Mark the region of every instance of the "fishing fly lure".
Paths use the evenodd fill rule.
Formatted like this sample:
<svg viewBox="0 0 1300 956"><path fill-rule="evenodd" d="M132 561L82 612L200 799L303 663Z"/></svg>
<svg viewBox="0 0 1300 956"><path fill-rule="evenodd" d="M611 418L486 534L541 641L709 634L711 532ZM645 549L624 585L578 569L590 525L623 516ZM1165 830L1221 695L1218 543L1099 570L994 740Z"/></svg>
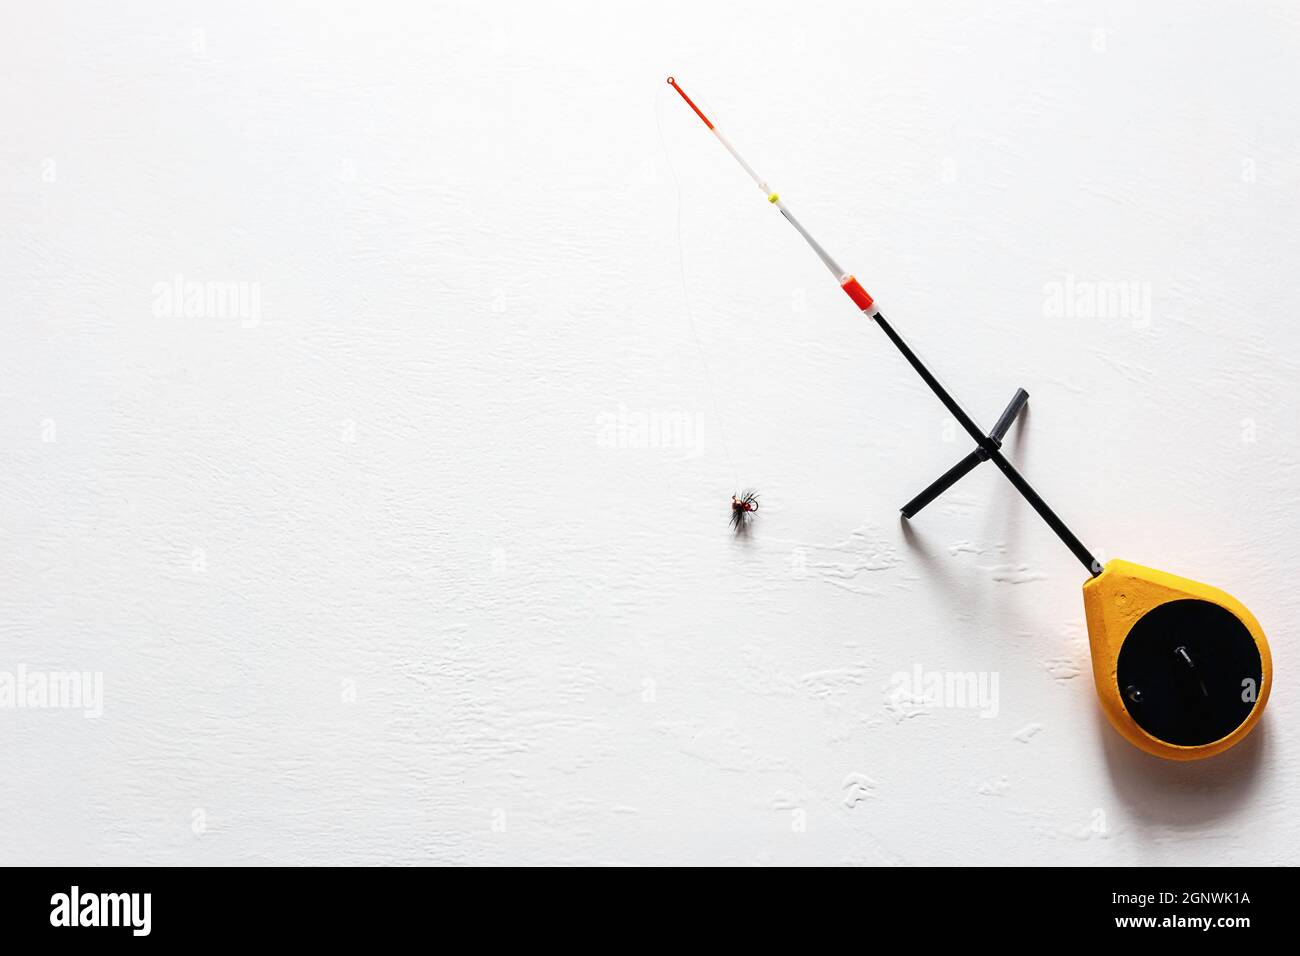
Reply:
<svg viewBox="0 0 1300 956"><path fill-rule="evenodd" d="M730 525L734 532L738 534L745 532L758 509L758 496L753 490L747 490L740 495L732 497Z"/></svg>
<svg viewBox="0 0 1300 956"><path fill-rule="evenodd" d="M873 297L827 253L671 76L666 80L760 188L770 204L797 230L862 314L877 326L974 442L975 449L900 509L908 520L982 462L992 461L1091 575L1082 587L1096 689L1106 715L1115 729L1138 748L1167 759L1188 760L1219 754L1244 738L1258 722L1270 691L1273 667L1268 643L1260 625L1248 609L1225 592L1204 584L1116 559L1102 565L1001 452L1002 439L1029 397L1021 388L987 434L968 415L884 317ZM753 494L733 498L732 525L739 532L753 515Z"/></svg>

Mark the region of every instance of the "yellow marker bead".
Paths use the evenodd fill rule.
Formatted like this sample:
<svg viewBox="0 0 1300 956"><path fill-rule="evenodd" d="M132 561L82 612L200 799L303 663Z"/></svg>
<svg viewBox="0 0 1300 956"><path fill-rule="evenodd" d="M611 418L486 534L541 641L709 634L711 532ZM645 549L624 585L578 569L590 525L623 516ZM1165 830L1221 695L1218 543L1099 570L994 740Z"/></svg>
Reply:
<svg viewBox="0 0 1300 956"><path fill-rule="evenodd" d="M779 199L779 196L775 191L768 196L768 201L773 204L777 203Z"/></svg>

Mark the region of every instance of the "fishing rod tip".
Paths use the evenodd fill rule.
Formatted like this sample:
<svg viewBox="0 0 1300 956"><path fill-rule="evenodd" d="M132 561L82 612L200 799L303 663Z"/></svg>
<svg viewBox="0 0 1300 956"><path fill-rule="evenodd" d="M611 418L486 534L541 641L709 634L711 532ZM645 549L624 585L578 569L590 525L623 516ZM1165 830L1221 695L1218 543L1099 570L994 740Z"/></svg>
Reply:
<svg viewBox="0 0 1300 956"><path fill-rule="evenodd" d="M714 125L676 82L674 76L667 76L667 81L699 117L710 130L714 129Z"/></svg>

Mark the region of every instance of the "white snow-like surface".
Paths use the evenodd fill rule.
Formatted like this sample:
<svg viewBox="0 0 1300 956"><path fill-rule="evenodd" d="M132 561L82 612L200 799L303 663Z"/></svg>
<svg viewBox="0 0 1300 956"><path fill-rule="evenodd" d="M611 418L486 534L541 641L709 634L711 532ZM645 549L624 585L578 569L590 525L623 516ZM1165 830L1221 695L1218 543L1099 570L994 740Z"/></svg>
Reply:
<svg viewBox="0 0 1300 956"><path fill-rule="evenodd" d="M13 5L0 28L0 536L0 672L102 674L102 716L76 709L0 708L0 861L7 863L892 863L1295 864L1300 831L1296 666L1300 339L1294 265L1300 257L1300 10L1288 3L708 4L365 4L151 3ZM936 401L663 81L672 72L986 427L1019 385L1033 396L1006 448L1031 481L1094 550L1220 585L1248 604L1270 635L1278 676L1263 725L1239 748L1213 761L1179 766L1138 753L1108 728L1095 701L1079 590L1084 571L990 465L903 527L897 508L970 447ZM990 693L981 706L947 707L913 685L916 672L976 675ZM749 485L763 496L751 538L726 533L729 495Z"/></svg>

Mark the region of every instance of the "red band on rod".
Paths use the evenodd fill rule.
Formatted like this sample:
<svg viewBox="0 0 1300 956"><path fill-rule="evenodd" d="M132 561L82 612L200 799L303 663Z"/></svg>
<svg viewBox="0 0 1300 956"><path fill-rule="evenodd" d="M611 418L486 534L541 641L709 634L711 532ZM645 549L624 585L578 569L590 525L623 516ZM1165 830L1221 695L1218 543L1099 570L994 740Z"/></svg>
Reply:
<svg viewBox="0 0 1300 956"><path fill-rule="evenodd" d="M853 276L849 276L842 284L842 288L857 306L865 312L872 308L874 300Z"/></svg>
<svg viewBox="0 0 1300 956"><path fill-rule="evenodd" d="M675 81L675 77L667 77L668 84L672 86L705 124L711 130L715 128L712 123Z"/></svg>

